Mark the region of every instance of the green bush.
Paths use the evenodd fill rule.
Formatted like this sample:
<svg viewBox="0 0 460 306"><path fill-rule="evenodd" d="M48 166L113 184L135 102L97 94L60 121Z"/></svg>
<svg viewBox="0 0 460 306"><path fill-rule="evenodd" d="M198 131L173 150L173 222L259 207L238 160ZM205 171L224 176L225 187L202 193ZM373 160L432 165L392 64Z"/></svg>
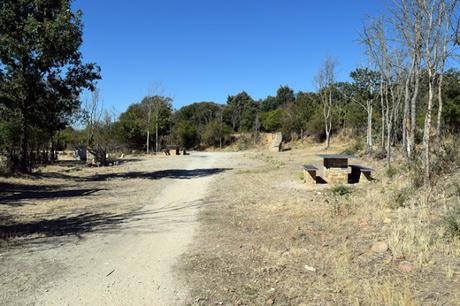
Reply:
<svg viewBox="0 0 460 306"><path fill-rule="evenodd" d="M446 216L444 220L447 232L446 233L450 238L460 237L460 208L457 208L457 209L453 211L448 215Z"/></svg>
<svg viewBox="0 0 460 306"><path fill-rule="evenodd" d="M390 204L390 207L394 209L404 207L406 206L407 202L410 198L410 196L412 193L410 188L405 188L396 192L394 198L394 202Z"/></svg>
<svg viewBox="0 0 460 306"><path fill-rule="evenodd" d="M352 145L348 147L340 153L342 154L346 154L353 155L357 153L362 150L363 150L363 143L360 141L355 141Z"/></svg>
<svg viewBox="0 0 460 306"><path fill-rule="evenodd" d="M352 189L350 187L343 185L339 185L331 188L331 192L335 195L342 196L348 195L352 193Z"/></svg>

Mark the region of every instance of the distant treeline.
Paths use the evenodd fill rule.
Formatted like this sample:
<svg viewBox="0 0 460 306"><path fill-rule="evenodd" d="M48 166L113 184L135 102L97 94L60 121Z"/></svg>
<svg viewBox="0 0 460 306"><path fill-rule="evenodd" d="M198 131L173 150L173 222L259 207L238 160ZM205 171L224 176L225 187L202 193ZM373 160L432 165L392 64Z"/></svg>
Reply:
<svg viewBox="0 0 460 306"><path fill-rule="evenodd" d="M391 8L382 16L370 19L359 37L369 64L365 67L360 67L350 73L351 82L336 81L336 61L326 57L314 80L317 88L315 92L296 92L287 86L281 86L274 95L256 101L245 91L228 97L225 104L210 102L193 103L178 110L173 110L171 98L155 93L132 105L118 117L102 109L96 84L101 77L99 67L93 63L84 63L80 49L83 39L81 11L72 11L71 0L54 1L42 0L5 0L0 3L0 162L11 170L30 172L36 164L52 162L55 158L55 151L69 146L86 145L93 157L104 159L108 150L132 150L159 151L167 144L177 144L186 148L214 146L223 146L231 142L231 134L244 132L256 142L259 132L281 131L286 141L309 135L329 145L330 135L341 129L351 130L355 139L365 139L367 153L378 152L387 159L387 167L391 167L391 149L399 145L407 163L422 159L425 183L429 182L431 168L445 150L440 150L443 138L450 135L458 136L460 129L460 97L459 70L448 67L456 67L459 57L458 53L460 25L457 0L397 0L391 2ZM81 96L85 89L93 93L82 106ZM84 126L80 129L74 129L70 126Z"/></svg>
<svg viewBox="0 0 460 306"><path fill-rule="evenodd" d="M160 150L170 144L177 144L187 148L217 147L228 144L231 140L231 134L243 132L255 137L261 132L282 132L285 141L311 136L318 141L325 141L325 129L324 108L320 95L316 92L296 92L288 86L280 86L274 95L261 100L254 100L247 92L243 91L235 95L228 96L226 105L213 102L196 102L173 111L171 98L161 96L148 96L138 103L133 104L115 120L108 113L98 124L99 142L104 144L110 150L120 149L139 150L147 151L147 133L149 133L149 146L151 151ZM332 93L332 134L342 129L347 129L355 136L364 140L367 130L367 113L365 107L367 94L362 87L362 79L373 77L377 87L374 91L378 93L379 75L375 72L364 69L357 69L351 73L352 82L335 82ZM460 70L450 69L445 73L443 118L446 133L460 133ZM74 145L85 144L88 131L85 129L77 130L70 127L56 135L56 143L62 150L67 144ZM372 113L374 142L379 143L382 128L381 111L381 103L376 103ZM403 111L402 104L393 119L395 123L392 141L395 145L402 140L402 127L401 123ZM421 110L417 115L417 131L416 140L421 141L425 113ZM420 105L426 105L428 85L426 77L421 80ZM376 93L373 99L378 102L380 98ZM158 149L155 145L158 138Z"/></svg>

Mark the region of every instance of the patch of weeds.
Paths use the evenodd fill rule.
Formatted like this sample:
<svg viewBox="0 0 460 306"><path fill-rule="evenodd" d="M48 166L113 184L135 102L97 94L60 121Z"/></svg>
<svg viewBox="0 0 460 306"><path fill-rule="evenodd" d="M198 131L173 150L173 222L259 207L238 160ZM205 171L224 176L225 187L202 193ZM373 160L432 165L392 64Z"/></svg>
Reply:
<svg viewBox="0 0 460 306"><path fill-rule="evenodd" d="M330 209L330 213L332 218L338 217L338 216L342 217L346 217L352 214L353 214L353 207L350 201L347 200L347 198L343 199L343 198L334 197L329 200Z"/></svg>
<svg viewBox="0 0 460 306"><path fill-rule="evenodd" d="M418 160L414 161L412 161L409 165L408 169L410 173L410 178L411 186L416 189L420 188L424 185L424 181L423 168L421 162Z"/></svg>
<svg viewBox="0 0 460 306"><path fill-rule="evenodd" d="M383 150L379 150L375 152L373 156L374 156L374 158L378 160L382 160L386 158L386 154L385 150L381 149Z"/></svg>
<svg viewBox="0 0 460 306"><path fill-rule="evenodd" d="M258 292L258 290L249 284L246 284L243 288L243 292L247 295L252 296L256 295Z"/></svg>
<svg viewBox="0 0 460 306"><path fill-rule="evenodd" d="M298 176L301 181L304 181L305 179L303 170L302 172L299 172Z"/></svg>
<svg viewBox="0 0 460 306"><path fill-rule="evenodd" d="M331 192L336 196L343 196L348 195L352 193L352 189L350 187L343 185L339 185L331 188Z"/></svg>
<svg viewBox="0 0 460 306"><path fill-rule="evenodd" d="M393 166L391 166L386 169L386 176L387 174L388 178L392 178L398 174L399 173L397 168Z"/></svg>
<svg viewBox="0 0 460 306"><path fill-rule="evenodd" d="M411 193L411 189L409 188L405 188L396 192L394 198L394 202L392 203L390 203L390 207L394 209L398 208L405 207L407 203L410 198Z"/></svg>
<svg viewBox="0 0 460 306"><path fill-rule="evenodd" d="M352 155L357 153L363 149L363 143L360 141L355 141L354 144L346 148L346 149L341 152L341 154L345 154Z"/></svg>
<svg viewBox="0 0 460 306"><path fill-rule="evenodd" d="M457 209L453 211L448 215L444 218L445 225L446 229L446 234L451 238L453 238L460 237L460 208L457 208Z"/></svg>

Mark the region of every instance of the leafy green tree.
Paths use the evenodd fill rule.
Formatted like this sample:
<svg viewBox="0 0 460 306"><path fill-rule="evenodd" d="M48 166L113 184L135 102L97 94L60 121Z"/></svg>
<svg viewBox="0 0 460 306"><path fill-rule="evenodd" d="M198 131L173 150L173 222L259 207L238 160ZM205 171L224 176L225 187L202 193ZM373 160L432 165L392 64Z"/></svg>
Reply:
<svg viewBox="0 0 460 306"><path fill-rule="evenodd" d="M195 126L190 123L186 121L183 121L174 126L172 133L172 139L179 145L187 149L189 149L197 145L198 141L198 137L197 132Z"/></svg>
<svg viewBox="0 0 460 306"><path fill-rule="evenodd" d="M286 104L291 103L295 102L295 96L294 92L290 87L286 86L281 86L277 91L277 93L276 98L278 107L288 105Z"/></svg>
<svg viewBox="0 0 460 306"><path fill-rule="evenodd" d="M130 148L135 149L139 149L143 147L145 139L146 132L145 125L145 119L144 121L145 114L144 110L140 104L131 104L125 112L121 113L119 118L116 124L118 125L118 130L120 134L120 137L125 144Z"/></svg>
<svg viewBox="0 0 460 306"><path fill-rule="evenodd" d="M219 120L214 120L207 125L204 130L201 138L202 138L203 143L209 146L217 146L222 145L226 143L230 140L231 131L231 127L218 121Z"/></svg>
<svg viewBox="0 0 460 306"><path fill-rule="evenodd" d="M262 113L261 116L261 123L262 127L265 131L270 132L278 131L282 128L283 122L283 117L284 113L282 109L279 108L274 110Z"/></svg>
<svg viewBox="0 0 460 306"><path fill-rule="evenodd" d="M79 108L80 102L79 98L81 91L85 88L92 90L94 86L94 81L100 78L99 69L95 64L84 64L79 49L82 43L82 32L81 11L72 12L70 0L51 1L47 0L3 0L0 4L0 103L12 112L18 115L20 123L18 132L20 139L19 170L28 173L31 169L30 153L33 149L31 138L32 134L40 130L49 140L55 132L64 128L70 120L71 115Z"/></svg>
<svg viewBox="0 0 460 306"><path fill-rule="evenodd" d="M189 105L184 106L178 110L174 114L174 121L177 122L183 121L187 121L193 124L198 127L205 126L211 122L219 117L223 110L223 106L213 102L196 102Z"/></svg>
<svg viewBox="0 0 460 306"><path fill-rule="evenodd" d="M150 96L145 98L139 103L131 104L126 111L121 114L118 120L115 124L114 130L125 143L132 149L146 149L146 138L150 143L151 132L159 142L160 139L166 137L170 132L172 116L172 101L170 97L156 96Z"/></svg>
<svg viewBox="0 0 460 306"><path fill-rule="evenodd" d="M233 131L247 131L251 130L254 126L256 118L256 114L258 109L258 104L244 91L234 96L229 96L227 99L227 104L231 118L230 119Z"/></svg>
<svg viewBox="0 0 460 306"><path fill-rule="evenodd" d="M460 133L460 70L449 69L444 76L444 85L446 89L444 91L444 104L442 118L445 124L446 129L450 132L455 135Z"/></svg>
<svg viewBox="0 0 460 306"><path fill-rule="evenodd" d="M287 86L280 86L277 91L277 93L275 97L271 96L269 96L265 99L261 101L261 111L266 112L274 110L280 107L285 107L289 104L295 102L296 97L293 90L289 87Z"/></svg>
<svg viewBox="0 0 460 306"><path fill-rule="evenodd" d="M157 96L149 96L144 98L141 103L141 107L145 109L146 119L145 123L146 129L146 133L147 141L146 145L147 149L147 152L149 152L150 140L150 131L154 130L155 138L155 150L157 153L160 149L159 145L159 137L164 136L168 133L171 125L172 105L172 99L168 97L155 95Z"/></svg>

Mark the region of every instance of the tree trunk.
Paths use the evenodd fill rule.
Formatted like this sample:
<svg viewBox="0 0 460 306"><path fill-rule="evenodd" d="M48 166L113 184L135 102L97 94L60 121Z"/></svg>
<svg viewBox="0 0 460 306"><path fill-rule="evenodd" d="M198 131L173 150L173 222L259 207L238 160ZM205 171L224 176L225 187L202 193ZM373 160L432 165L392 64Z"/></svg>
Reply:
<svg viewBox="0 0 460 306"><path fill-rule="evenodd" d="M367 152L368 154L372 153L373 149L372 130L372 105L370 101L368 101L367 104L367 114L368 112L367 121Z"/></svg>
<svg viewBox="0 0 460 306"><path fill-rule="evenodd" d="M413 57L412 64L409 73L405 82L404 105L402 125L403 148L403 155L406 161L410 158L411 150L410 152L409 139L410 128L409 125L410 99L410 82L412 78L412 74L415 64L415 57Z"/></svg>
<svg viewBox="0 0 460 306"><path fill-rule="evenodd" d="M147 133L146 144L146 150L147 154L149 153L150 145L150 133L149 129L147 129Z"/></svg>
<svg viewBox="0 0 460 306"><path fill-rule="evenodd" d="M155 135L155 152L158 152L159 150L159 143L158 126L158 115L157 118L156 122Z"/></svg>
<svg viewBox="0 0 460 306"><path fill-rule="evenodd" d="M415 155L416 149L415 145L416 127L416 108L418 96L420 79L419 71L419 67L417 66L415 70L414 77L415 79L414 90L411 101L410 118L410 125L411 123L410 131L408 137L408 148L410 153L410 157L414 157Z"/></svg>
<svg viewBox="0 0 460 306"><path fill-rule="evenodd" d="M380 89L380 93L381 111L381 146L383 152L385 149L385 108L383 90L383 80L381 80Z"/></svg>
<svg viewBox="0 0 460 306"><path fill-rule="evenodd" d="M441 143L441 134L442 116L443 102L442 95L442 91L443 73L441 73L439 77L438 86L438 107L437 120L436 133L435 144L436 156L439 156L440 149Z"/></svg>
<svg viewBox="0 0 460 306"><path fill-rule="evenodd" d="M430 171L430 144L431 122L432 105L433 95L433 82L431 73L429 71L429 80L428 101L427 110L425 118L424 131L423 139L424 159L424 180L425 184L429 185Z"/></svg>
<svg viewBox="0 0 460 306"><path fill-rule="evenodd" d="M25 117L22 119L21 136L21 149L19 163L19 171L23 173L29 173L30 171L29 163L28 140L28 128Z"/></svg>
<svg viewBox="0 0 460 306"><path fill-rule="evenodd" d="M386 138L387 138L386 143L386 147L387 167L390 168L391 166L391 141L392 125L392 121L390 117L390 110L388 96L388 90L386 90L385 95L386 106L385 117L387 133Z"/></svg>

